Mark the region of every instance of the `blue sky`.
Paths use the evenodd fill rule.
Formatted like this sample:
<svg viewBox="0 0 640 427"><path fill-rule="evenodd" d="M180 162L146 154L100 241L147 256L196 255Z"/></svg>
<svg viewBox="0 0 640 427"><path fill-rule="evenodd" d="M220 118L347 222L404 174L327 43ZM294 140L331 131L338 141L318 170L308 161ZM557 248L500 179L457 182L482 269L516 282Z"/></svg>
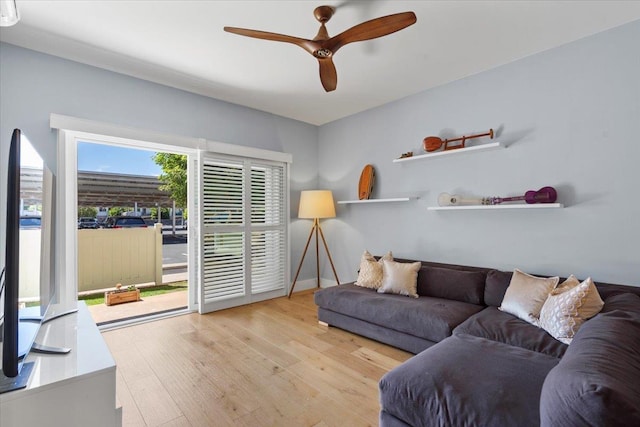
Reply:
<svg viewBox="0 0 640 427"><path fill-rule="evenodd" d="M79 142L77 147L78 159L78 171L87 171L138 175L157 176L161 175L161 169L152 159L154 152L150 151L137 149L118 147L107 145L83 142Z"/></svg>

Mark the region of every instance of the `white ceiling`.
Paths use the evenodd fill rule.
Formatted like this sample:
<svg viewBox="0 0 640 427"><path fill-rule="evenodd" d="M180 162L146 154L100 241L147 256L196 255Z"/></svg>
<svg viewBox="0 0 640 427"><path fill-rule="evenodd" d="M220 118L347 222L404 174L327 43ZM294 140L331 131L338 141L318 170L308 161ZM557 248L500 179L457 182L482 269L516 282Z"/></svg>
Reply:
<svg viewBox="0 0 640 427"><path fill-rule="evenodd" d="M593 34L640 18L640 1L312 1L230 1L76 0L72 1L16 0L22 19L17 25L0 29L0 40L6 42L272 113L319 125ZM297 46L249 38L223 32L223 26L250 28L313 39L319 26L312 13L314 8L323 4L337 6L337 11L327 26L330 35L335 35L361 22L381 16L412 10L417 14L417 24L386 37L347 45L338 52L334 60L338 73L337 91L326 93L320 84L316 59Z"/></svg>

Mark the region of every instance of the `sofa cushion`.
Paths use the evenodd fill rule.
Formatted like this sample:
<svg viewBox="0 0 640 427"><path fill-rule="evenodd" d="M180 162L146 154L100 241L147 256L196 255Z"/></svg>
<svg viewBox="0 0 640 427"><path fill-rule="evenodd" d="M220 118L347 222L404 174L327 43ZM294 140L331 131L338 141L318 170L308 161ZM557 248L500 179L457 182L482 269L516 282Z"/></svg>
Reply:
<svg viewBox="0 0 640 427"><path fill-rule="evenodd" d="M508 272L496 270L491 270L487 272L484 293L484 302L486 305L498 307L500 306L503 300L504 296L512 278L513 272Z"/></svg>
<svg viewBox="0 0 640 427"><path fill-rule="evenodd" d="M539 411L539 396L545 376L558 363L558 359L539 353L493 341L467 335L455 335L420 353L384 375L379 383L381 409L411 426L538 426L540 418Z"/></svg>
<svg viewBox="0 0 640 427"><path fill-rule="evenodd" d="M605 300L611 296L623 293L632 293L640 296L640 286L633 286L596 282L596 286L600 295L603 300Z"/></svg>
<svg viewBox="0 0 640 427"><path fill-rule="evenodd" d="M550 293L559 284L559 277L546 278L530 275L519 270L515 269L510 283L507 289L499 309L514 315L533 324L537 324L541 309Z"/></svg>
<svg viewBox="0 0 640 427"><path fill-rule="evenodd" d="M615 295L607 299L602 312L584 324L577 333L558 366L551 370L542 389L540 410L542 426L640 426L640 297L629 293Z"/></svg>
<svg viewBox="0 0 640 427"><path fill-rule="evenodd" d="M415 354L419 353L427 348L437 344L436 342L415 336L415 335L398 331L366 321L362 320L320 307L318 307L318 320L334 327L340 328L345 330L389 345L406 351Z"/></svg>
<svg viewBox="0 0 640 427"><path fill-rule="evenodd" d="M486 273L481 271L463 271L451 269L426 266L423 266L418 274L418 294L421 295L455 300L475 304L483 304Z"/></svg>
<svg viewBox="0 0 640 427"><path fill-rule="evenodd" d="M494 307L488 307L472 316L454 329L454 335L467 334L492 340L561 358L568 346L555 339L544 330L512 315L501 311Z"/></svg>
<svg viewBox="0 0 640 427"><path fill-rule="evenodd" d="M469 317L483 309L483 306L474 305L457 301L429 297L411 298L404 296L389 294L379 294L374 290L358 287L351 284L347 284L323 289L315 293L315 303L322 308L349 316L381 326L423 338L434 342L438 342L451 335L453 329Z"/></svg>
<svg viewBox="0 0 640 427"><path fill-rule="evenodd" d="M614 311L618 311L627 313L627 315L635 319L636 315L640 315L640 307L638 303L640 300L640 295L634 295L630 293L623 293L619 294L615 294L605 299L605 303L600 313L606 313Z"/></svg>
<svg viewBox="0 0 640 427"><path fill-rule="evenodd" d="M390 414L385 411L381 411L379 415L379 427L412 427L405 423L394 416Z"/></svg>

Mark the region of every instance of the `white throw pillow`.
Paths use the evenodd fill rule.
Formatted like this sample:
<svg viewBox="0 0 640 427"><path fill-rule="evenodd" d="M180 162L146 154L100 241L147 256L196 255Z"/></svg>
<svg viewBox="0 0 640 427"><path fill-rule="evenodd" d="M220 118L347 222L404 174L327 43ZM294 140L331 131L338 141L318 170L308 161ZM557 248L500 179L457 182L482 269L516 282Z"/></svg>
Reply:
<svg viewBox="0 0 640 427"><path fill-rule="evenodd" d="M572 274L565 282L556 289L552 291L541 310L539 322L539 326L544 329L556 339L566 344L570 344L575 334L584 322L600 312L604 304L592 279L588 278L581 283Z"/></svg>
<svg viewBox="0 0 640 427"><path fill-rule="evenodd" d="M537 324L541 309L550 293L557 285L560 277L543 278L530 275L519 270L515 269L509 286L506 291L503 301L499 309L516 316L523 320L533 324Z"/></svg>
<svg viewBox="0 0 640 427"><path fill-rule="evenodd" d="M384 259L383 264L383 280L382 285L378 290L379 293L390 293L408 296L418 298L417 289L417 276L421 266L421 262L407 263L401 263Z"/></svg>
<svg viewBox="0 0 640 427"><path fill-rule="evenodd" d="M382 285L383 277L383 260L393 260L391 250L377 261L374 256L365 250L361 258L360 266L357 281L353 284L363 287L373 289L378 289Z"/></svg>

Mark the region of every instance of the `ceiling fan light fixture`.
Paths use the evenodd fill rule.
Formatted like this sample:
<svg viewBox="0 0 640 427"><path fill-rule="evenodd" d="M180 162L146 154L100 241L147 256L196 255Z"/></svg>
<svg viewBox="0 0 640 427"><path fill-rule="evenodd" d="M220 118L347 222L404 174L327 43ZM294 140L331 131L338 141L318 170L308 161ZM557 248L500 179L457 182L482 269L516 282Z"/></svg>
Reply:
<svg viewBox="0 0 640 427"><path fill-rule="evenodd" d="M20 20L20 18L16 4L15 0L0 0L0 27L6 27L14 25Z"/></svg>

